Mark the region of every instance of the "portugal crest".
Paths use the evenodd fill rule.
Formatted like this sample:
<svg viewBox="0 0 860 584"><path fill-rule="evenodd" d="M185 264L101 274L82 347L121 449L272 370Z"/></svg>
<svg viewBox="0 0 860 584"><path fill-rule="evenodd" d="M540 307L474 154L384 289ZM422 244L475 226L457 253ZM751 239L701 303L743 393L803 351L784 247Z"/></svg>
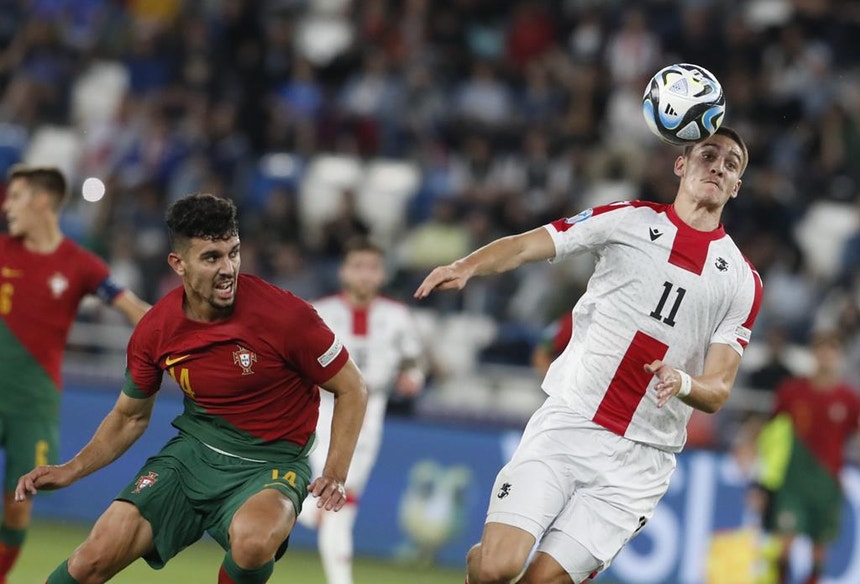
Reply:
<svg viewBox="0 0 860 584"><path fill-rule="evenodd" d="M249 375L254 373L251 368L253 364L257 361L257 357L255 353L237 344L238 350L233 352L234 364L238 364L243 370L242 375Z"/></svg>
<svg viewBox="0 0 860 584"><path fill-rule="evenodd" d="M139 494L142 489L153 486L157 482L158 478L158 473L151 471L148 474L139 476L135 483L135 488L132 492L132 494Z"/></svg>
<svg viewBox="0 0 860 584"><path fill-rule="evenodd" d="M49 288L51 289L54 298L60 298L69 286L69 281L61 272L55 272L48 281Z"/></svg>

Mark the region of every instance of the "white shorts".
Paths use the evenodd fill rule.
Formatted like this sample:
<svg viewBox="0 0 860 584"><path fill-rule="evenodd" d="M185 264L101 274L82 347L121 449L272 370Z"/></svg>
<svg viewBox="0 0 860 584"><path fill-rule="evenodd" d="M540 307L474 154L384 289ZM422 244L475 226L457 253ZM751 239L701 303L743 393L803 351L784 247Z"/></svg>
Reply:
<svg viewBox="0 0 860 584"><path fill-rule="evenodd" d="M576 540L602 563L600 569L605 569L620 550L649 520L657 504L666 491L675 466L675 454L616 435L570 409L561 399L550 397L533 415L511 460L498 474L491 495L486 521L502 523L520 528L530 533L539 541L537 550L547 552L569 572L577 568L563 555L568 537Z"/></svg>

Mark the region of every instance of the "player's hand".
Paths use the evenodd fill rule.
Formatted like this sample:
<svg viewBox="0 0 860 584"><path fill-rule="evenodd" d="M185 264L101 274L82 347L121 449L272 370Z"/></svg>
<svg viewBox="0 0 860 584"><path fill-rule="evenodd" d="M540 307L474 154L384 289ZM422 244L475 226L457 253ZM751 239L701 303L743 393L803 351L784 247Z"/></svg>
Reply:
<svg viewBox="0 0 860 584"><path fill-rule="evenodd" d="M75 475L72 469L65 465L51 465L49 466L40 466L20 477L15 490L15 501L21 502L34 495L40 490L53 490L62 488L71 484L75 479Z"/></svg>
<svg viewBox="0 0 860 584"><path fill-rule="evenodd" d="M644 366L645 371L657 377L658 381L654 387L657 398L657 404L658 408L662 408L671 398L677 394L681 387L681 379L677 370L667 365L660 360L656 360L651 363Z"/></svg>
<svg viewBox="0 0 860 584"><path fill-rule="evenodd" d="M417 368L413 368L401 372L398 376L395 386L395 390L398 395L409 397L413 397L419 394L422 390L426 380L422 371Z"/></svg>
<svg viewBox="0 0 860 584"><path fill-rule="evenodd" d="M317 502L317 508L323 508L328 511L332 510L338 511L345 505L347 498L346 489L344 483L331 477L321 476L316 479L310 484L309 489L310 494L319 499Z"/></svg>
<svg viewBox="0 0 860 584"><path fill-rule="evenodd" d="M425 298L435 289L444 290L453 289L462 290L469 278L463 274L452 264L444 266L441 266L434 269L430 273L423 281L416 290L413 296L417 299L421 299Z"/></svg>

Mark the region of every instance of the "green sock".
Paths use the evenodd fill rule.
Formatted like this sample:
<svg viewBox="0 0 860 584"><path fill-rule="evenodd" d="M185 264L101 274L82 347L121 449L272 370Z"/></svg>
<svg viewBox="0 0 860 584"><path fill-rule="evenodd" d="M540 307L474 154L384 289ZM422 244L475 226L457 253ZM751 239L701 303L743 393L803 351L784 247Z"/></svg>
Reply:
<svg viewBox="0 0 860 584"><path fill-rule="evenodd" d="M60 565L57 568L48 578L45 584L81 584L71 576L68 570L68 559Z"/></svg>
<svg viewBox="0 0 860 584"><path fill-rule="evenodd" d="M274 566L274 560L271 560L260 567L255 569L246 569L242 568L236 564L232 556L232 552L228 551L225 555L222 568L236 584L262 584L266 583L273 572Z"/></svg>
<svg viewBox="0 0 860 584"><path fill-rule="evenodd" d="M26 529L15 529L7 527L4 523L0 527L0 543L4 544L8 547L21 547L26 537Z"/></svg>

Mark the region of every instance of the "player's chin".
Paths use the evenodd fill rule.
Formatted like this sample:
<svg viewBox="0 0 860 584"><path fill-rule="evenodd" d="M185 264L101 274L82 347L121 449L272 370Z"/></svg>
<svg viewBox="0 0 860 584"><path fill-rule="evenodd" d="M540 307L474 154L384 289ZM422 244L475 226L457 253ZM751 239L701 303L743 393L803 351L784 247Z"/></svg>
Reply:
<svg viewBox="0 0 860 584"><path fill-rule="evenodd" d="M221 309L233 306L235 299L235 291L233 290L228 294L224 293L223 291L215 290L215 293L210 298L210 303L213 307Z"/></svg>

